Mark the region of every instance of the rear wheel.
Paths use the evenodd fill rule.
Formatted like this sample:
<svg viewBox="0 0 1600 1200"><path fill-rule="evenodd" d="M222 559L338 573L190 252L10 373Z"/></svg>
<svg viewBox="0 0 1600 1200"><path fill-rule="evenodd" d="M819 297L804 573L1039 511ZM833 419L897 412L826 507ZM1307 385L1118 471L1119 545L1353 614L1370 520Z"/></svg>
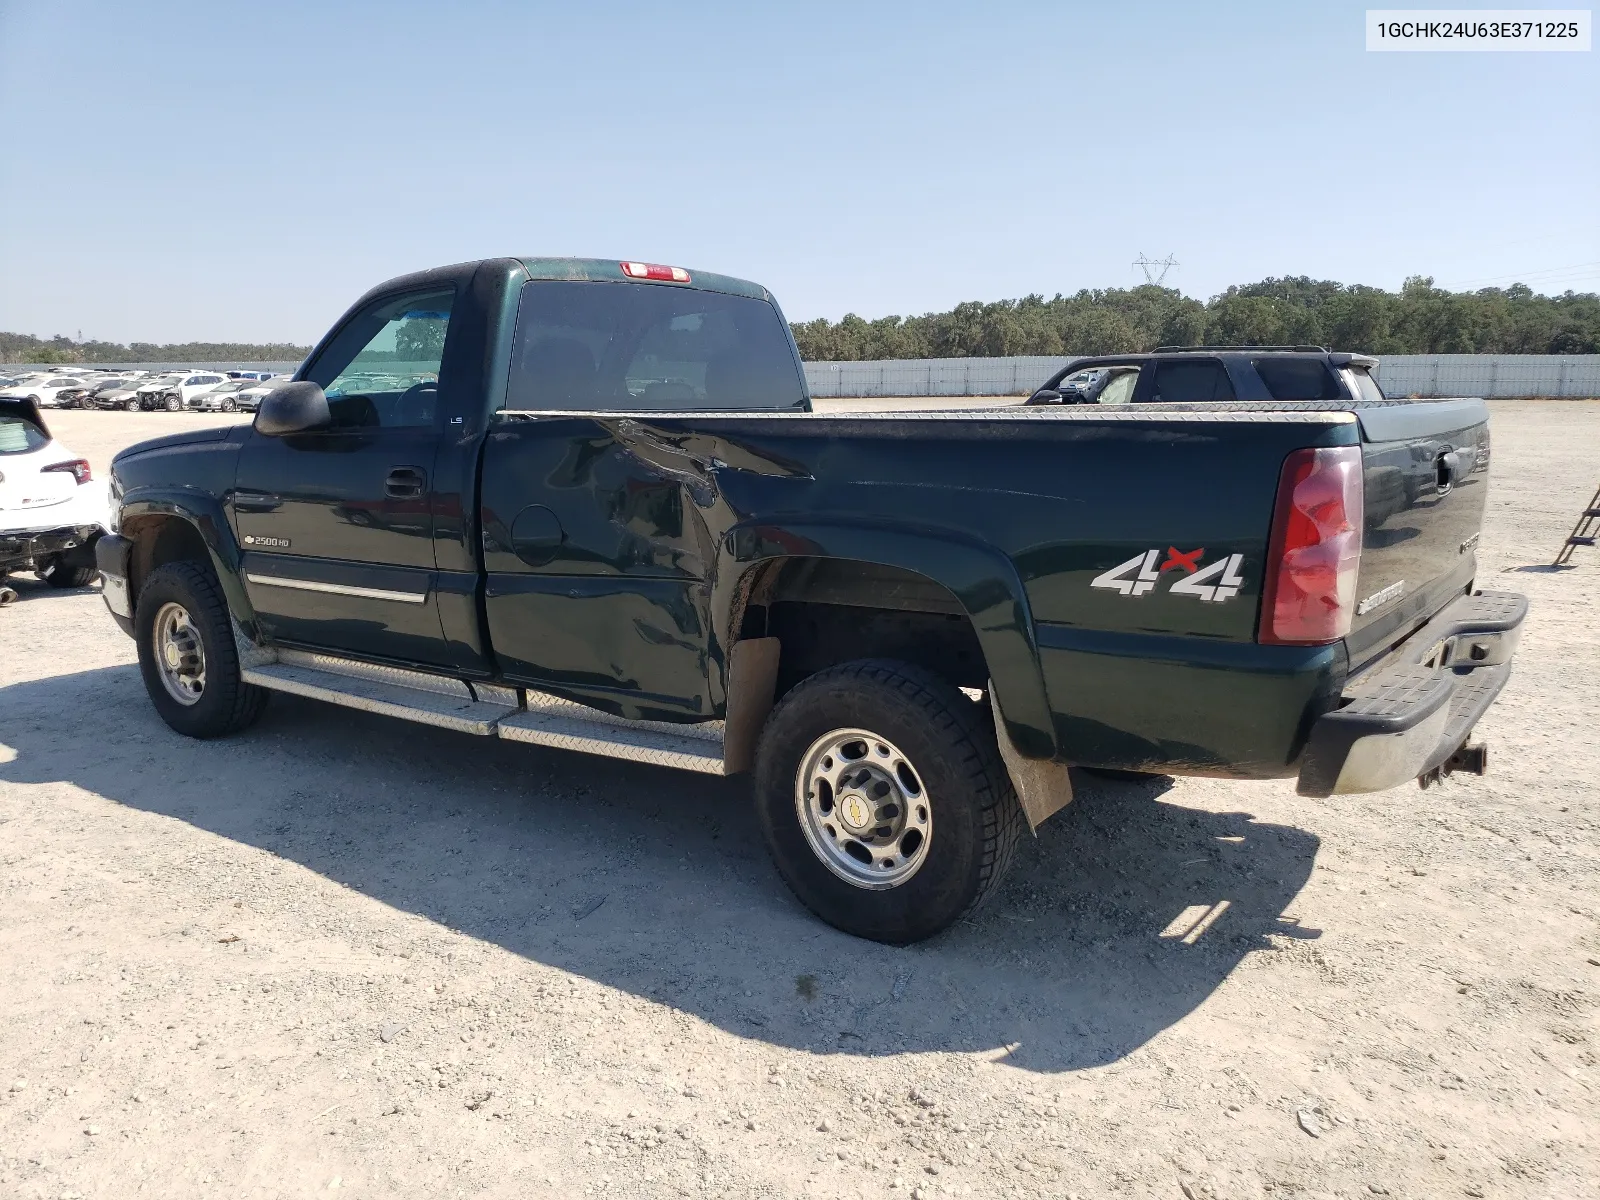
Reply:
<svg viewBox="0 0 1600 1200"><path fill-rule="evenodd" d="M776 866L799 899L823 920L853 935L893 944L911 943L941 931L992 895L1010 862L1023 830L1023 815L999 755L988 711L930 673L902 662L865 659L829 669L802 682L776 707L763 732L756 768L756 811Z"/></svg>
<svg viewBox="0 0 1600 1200"><path fill-rule="evenodd" d="M68 589L88 587L99 573L92 560L85 562L81 557L76 559L69 553L52 556L38 564L35 574L53 588Z"/></svg>
<svg viewBox="0 0 1600 1200"><path fill-rule="evenodd" d="M177 732L197 738L219 737L245 728L258 718L269 693L243 681L227 606L213 573L196 563L178 562L155 569L141 588L135 614L135 632L140 666L147 692L161 717Z"/></svg>

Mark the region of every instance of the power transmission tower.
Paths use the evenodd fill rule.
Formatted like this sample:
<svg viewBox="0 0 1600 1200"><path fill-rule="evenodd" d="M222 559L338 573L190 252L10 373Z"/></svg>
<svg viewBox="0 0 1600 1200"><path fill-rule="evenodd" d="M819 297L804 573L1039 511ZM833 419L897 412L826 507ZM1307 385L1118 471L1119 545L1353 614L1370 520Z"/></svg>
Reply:
<svg viewBox="0 0 1600 1200"><path fill-rule="evenodd" d="M1143 270L1147 284L1160 286L1169 271L1180 264L1172 253L1162 259L1150 259L1142 251L1134 261L1133 265Z"/></svg>

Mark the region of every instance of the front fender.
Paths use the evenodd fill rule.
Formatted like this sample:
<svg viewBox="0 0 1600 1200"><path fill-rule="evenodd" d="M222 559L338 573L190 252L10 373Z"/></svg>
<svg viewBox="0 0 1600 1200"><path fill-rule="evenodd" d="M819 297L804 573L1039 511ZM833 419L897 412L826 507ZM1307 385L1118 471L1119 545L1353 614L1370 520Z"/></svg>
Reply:
<svg viewBox="0 0 1600 1200"><path fill-rule="evenodd" d="M243 583L241 552L221 501L210 494L180 488L134 489L123 496L120 508L119 529L129 540L142 544L141 527L153 521L176 519L185 522L199 535L234 617L253 638L258 637L255 613Z"/></svg>
<svg viewBox="0 0 1600 1200"><path fill-rule="evenodd" d="M735 580L754 565L784 557L829 557L909 570L942 585L958 599L975 629L1009 737L1017 749L1028 758L1052 758L1056 750L1053 726L1025 590L1013 564L1001 551L962 534L891 522L814 520L775 521L769 518L731 528L719 546L718 580Z"/></svg>

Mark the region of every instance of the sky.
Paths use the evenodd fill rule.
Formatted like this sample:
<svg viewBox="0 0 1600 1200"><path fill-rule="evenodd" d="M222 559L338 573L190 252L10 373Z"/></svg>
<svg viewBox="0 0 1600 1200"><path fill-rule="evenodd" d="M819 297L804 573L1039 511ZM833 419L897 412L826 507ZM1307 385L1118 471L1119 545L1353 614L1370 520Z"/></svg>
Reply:
<svg viewBox="0 0 1600 1200"><path fill-rule="evenodd" d="M866 2L691 3L290 0L245 4L222 0L0 0L0 330L120 341L313 341L367 287L404 271L488 256L527 254L635 258L753 278L771 288L792 320L932 312L956 303L1138 284L1137 254L1178 259L1166 282L1200 298L1272 275L1301 275L1393 288L1414 274L1460 290L1525 281L1541 292L1600 290L1600 65L1594 53L1366 53L1362 6L1340 2Z"/></svg>

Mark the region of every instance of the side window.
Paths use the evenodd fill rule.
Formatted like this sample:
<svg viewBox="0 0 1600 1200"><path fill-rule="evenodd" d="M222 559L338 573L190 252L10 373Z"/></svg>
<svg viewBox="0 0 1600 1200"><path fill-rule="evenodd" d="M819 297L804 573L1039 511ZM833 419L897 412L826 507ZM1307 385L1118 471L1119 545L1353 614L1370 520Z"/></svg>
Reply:
<svg viewBox="0 0 1600 1200"><path fill-rule="evenodd" d="M1332 373L1319 358L1302 358L1272 357L1253 360L1253 365L1272 398L1279 401L1309 401L1336 400L1341 398L1341 390Z"/></svg>
<svg viewBox="0 0 1600 1200"><path fill-rule="evenodd" d="M1235 400L1235 395L1225 369L1220 361L1212 359L1161 361L1156 366L1156 373L1151 396L1152 402L1173 403L1201 403Z"/></svg>
<svg viewBox="0 0 1600 1200"><path fill-rule="evenodd" d="M1136 370L1119 373L1108 382L1098 395L1097 402L1103 405L1130 403L1140 374Z"/></svg>
<svg viewBox="0 0 1600 1200"><path fill-rule="evenodd" d="M432 426L435 422L438 377L454 298L453 290L444 290L385 298L374 303L345 325L304 376L324 389L336 428L411 428Z"/></svg>

